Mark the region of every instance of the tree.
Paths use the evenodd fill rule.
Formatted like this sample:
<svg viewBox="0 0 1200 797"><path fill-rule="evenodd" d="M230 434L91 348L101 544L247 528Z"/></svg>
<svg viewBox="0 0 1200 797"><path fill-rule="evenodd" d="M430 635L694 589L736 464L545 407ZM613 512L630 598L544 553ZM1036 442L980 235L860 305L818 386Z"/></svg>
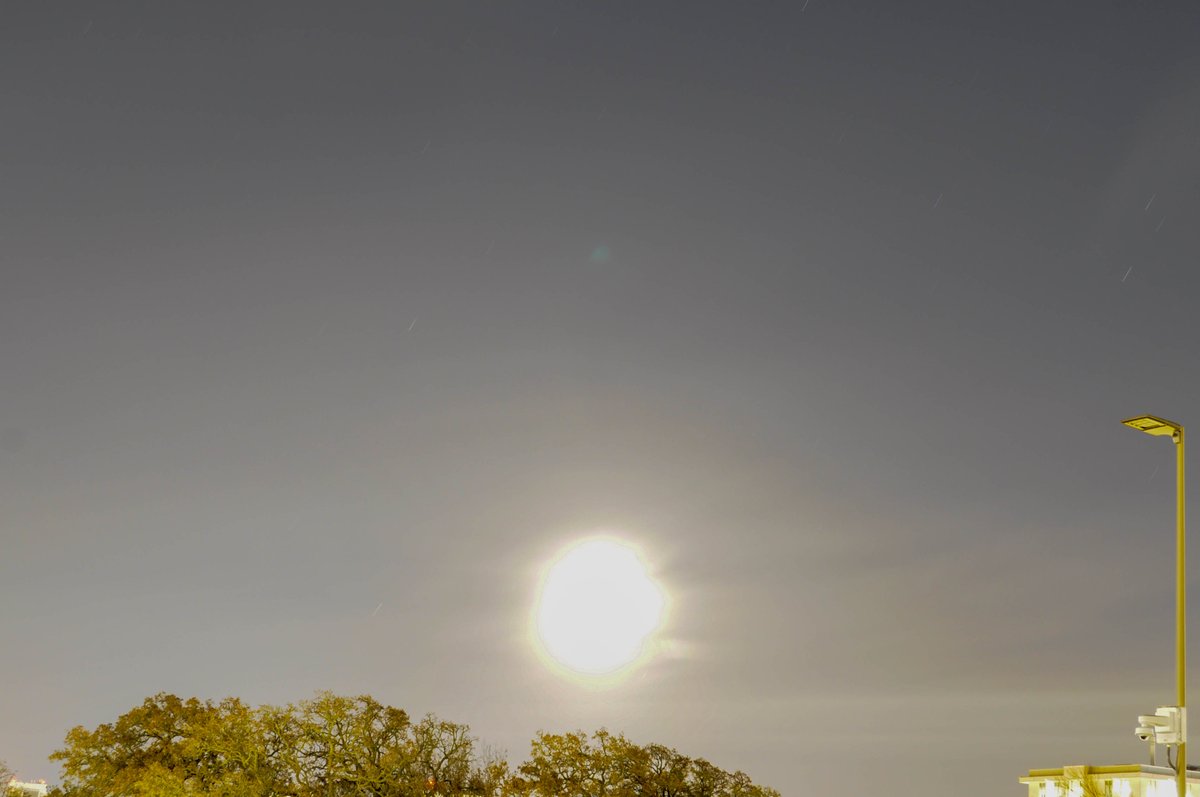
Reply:
<svg viewBox="0 0 1200 797"><path fill-rule="evenodd" d="M468 726L442 720L428 714L412 731L418 771L429 791L439 794L459 794L465 791L471 776L475 741L469 734Z"/></svg>
<svg viewBox="0 0 1200 797"><path fill-rule="evenodd" d="M110 795L171 794L192 790L210 792L214 783L222 778L224 762L198 741L203 738L205 727L220 721L216 716L223 708L193 698L185 702L174 695L160 694L146 700L112 724L102 724L93 732L77 726L67 734L66 746L49 757L62 763L64 778L62 792L77 797L106 797Z"/></svg>
<svg viewBox="0 0 1200 797"><path fill-rule="evenodd" d="M10 769L5 761L0 760L0 789L3 789L4 794L7 795L10 793L9 784L15 777L15 773Z"/></svg>
<svg viewBox="0 0 1200 797"><path fill-rule="evenodd" d="M581 732L556 735L539 732L531 745L530 759L517 769L530 793L571 795L575 797L591 796L584 790L591 776L591 762L586 738Z"/></svg>
<svg viewBox="0 0 1200 797"><path fill-rule="evenodd" d="M728 793L729 774L704 759L695 759L690 766L685 782L685 794L689 797L719 797Z"/></svg>
<svg viewBox="0 0 1200 797"><path fill-rule="evenodd" d="M518 778L510 771L509 765L503 754L489 747L483 747L476 755L468 779L466 792L481 797L519 797L524 791Z"/></svg>
<svg viewBox="0 0 1200 797"><path fill-rule="evenodd" d="M368 696L346 697L324 692L297 704L253 708L232 697L217 703L159 693L115 720L91 731L79 726L67 733L65 746L50 757L62 763L63 781L53 797L438 797L778 797L778 793L753 784L743 772L728 773L701 759L691 759L661 744L640 745L602 728L589 736L581 731L558 734L538 733L531 745L531 757L513 771L502 754L480 746L467 725L428 715L414 724L402 709L384 705Z"/></svg>
<svg viewBox="0 0 1200 797"><path fill-rule="evenodd" d="M368 696L345 698L326 692L292 710L291 720L294 725L292 749L286 753L297 761L292 767L302 794L324 797L339 795L372 795L385 796L423 793L418 786L421 780L413 738L413 729L407 713L400 709L383 705Z"/></svg>
<svg viewBox="0 0 1200 797"><path fill-rule="evenodd" d="M1064 775L1057 778L1055 782L1059 797L1111 797L1111 786L1109 782L1097 775L1087 773L1085 767L1067 767L1064 771ZM1070 771L1072 770L1084 770L1086 771Z"/></svg>
<svg viewBox="0 0 1200 797"><path fill-rule="evenodd" d="M688 775L693 766L693 761L670 748L657 744L650 744L645 749L647 761L646 786L647 793L659 797L686 797Z"/></svg>
<svg viewBox="0 0 1200 797"><path fill-rule="evenodd" d="M620 735L601 729L589 738L581 732L558 734L539 733L532 743L530 759L518 768L517 782L525 794L538 797L778 797L778 792L753 784L748 776L741 772L729 773L702 759L691 759L668 747L657 744L638 746Z"/></svg>

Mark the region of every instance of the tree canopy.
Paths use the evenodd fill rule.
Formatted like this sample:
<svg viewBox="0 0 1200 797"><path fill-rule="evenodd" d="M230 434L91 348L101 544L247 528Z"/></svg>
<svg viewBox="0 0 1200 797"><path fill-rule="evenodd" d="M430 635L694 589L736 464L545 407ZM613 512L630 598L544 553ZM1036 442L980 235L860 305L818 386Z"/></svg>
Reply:
<svg viewBox="0 0 1200 797"><path fill-rule="evenodd" d="M232 697L217 703L157 694L118 718L91 731L79 726L68 732L64 747L50 756L62 765L63 781L52 797L329 797L429 797L440 795L476 795L480 797L779 797L778 792L755 784L742 772L727 772L700 758L691 758L660 744L639 745L606 730L555 734L539 732L532 742L529 759L514 768L471 735L469 727L429 715L415 722L401 709L383 705L369 696L343 697L326 692L293 705L251 707Z"/></svg>
<svg viewBox="0 0 1200 797"><path fill-rule="evenodd" d="M9 784L11 780L15 778L15 773L10 769L5 761L0 760L0 789L5 795L10 791Z"/></svg>

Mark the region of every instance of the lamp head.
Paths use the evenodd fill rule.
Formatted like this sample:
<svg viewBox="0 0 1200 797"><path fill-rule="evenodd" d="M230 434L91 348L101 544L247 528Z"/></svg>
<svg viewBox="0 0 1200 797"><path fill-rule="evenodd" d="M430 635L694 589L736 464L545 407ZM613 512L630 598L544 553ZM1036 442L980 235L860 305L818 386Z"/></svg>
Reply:
<svg viewBox="0 0 1200 797"><path fill-rule="evenodd" d="M1121 421L1123 424L1142 432L1156 436L1168 436L1175 437L1182 433L1184 427L1174 422L1150 415L1141 415Z"/></svg>

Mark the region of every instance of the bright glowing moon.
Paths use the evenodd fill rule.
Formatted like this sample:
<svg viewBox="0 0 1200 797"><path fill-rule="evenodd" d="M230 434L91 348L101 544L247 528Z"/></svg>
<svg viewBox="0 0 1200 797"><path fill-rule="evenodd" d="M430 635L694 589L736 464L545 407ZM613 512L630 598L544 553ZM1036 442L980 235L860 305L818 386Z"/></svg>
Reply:
<svg viewBox="0 0 1200 797"><path fill-rule="evenodd" d="M638 553L632 547L610 539L591 539L571 547L547 571L535 609L536 634L546 653L561 665L577 673L594 676L614 673L642 656L649 638L661 623L665 602L664 592L650 577Z"/></svg>

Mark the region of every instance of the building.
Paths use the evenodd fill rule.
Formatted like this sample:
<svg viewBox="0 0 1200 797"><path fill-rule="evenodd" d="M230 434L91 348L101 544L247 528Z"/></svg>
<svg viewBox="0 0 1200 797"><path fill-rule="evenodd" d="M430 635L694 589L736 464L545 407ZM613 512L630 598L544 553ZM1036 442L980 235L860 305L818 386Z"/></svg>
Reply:
<svg viewBox="0 0 1200 797"><path fill-rule="evenodd" d="M1028 785L1028 797L1176 797L1174 770L1168 767L1138 764L1108 766L1069 766L1058 769L1031 769L1028 775L1019 779L1021 783ZM1200 797L1200 771L1192 771L1189 766L1187 797Z"/></svg>
<svg viewBox="0 0 1200 797"><path fill-rule="evenodd" d="M47 787L45 779L34 782L29 782L19 781L14 778L8 782L8 794L18 794L22 797L44 797L47 793Z"/></svg>

